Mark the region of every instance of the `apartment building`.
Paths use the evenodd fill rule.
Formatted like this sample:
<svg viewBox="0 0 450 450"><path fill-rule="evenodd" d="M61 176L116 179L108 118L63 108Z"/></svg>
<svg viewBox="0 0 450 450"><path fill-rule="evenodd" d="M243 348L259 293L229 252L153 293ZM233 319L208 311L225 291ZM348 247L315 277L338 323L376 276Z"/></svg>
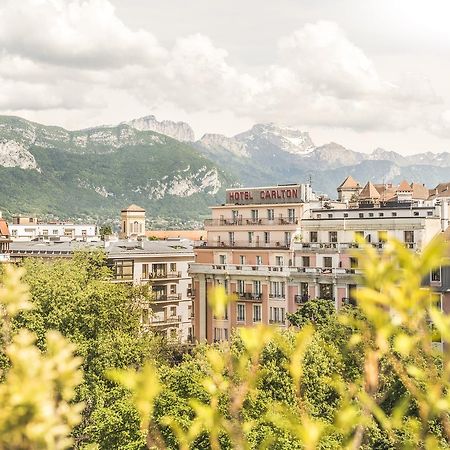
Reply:
<svg viewBox="0 0 450 450"><path fill-rule="evenodd" d="M176 239L162 241L134 240L101 241L89 242L65 241L16 241L11 243L11 262L19 262L25 258L58 259L71 258L76 251L89 250L100 250L105 251L107 262L113 273L113 282L128 283L135 285L151 284L155 301L149 304L143 302L141 306L143 327L164 335L169 339L184 342L192 341L192 289L191 280L188 274L188 265L195 260L191 242L184 240Z"/></svg>
<svg viewBox="0 0 450 450"><path fill-rule="evenodd" d="M190 273L193 278L195 296L194 305L194 335L197 340L210 342L228 339L233 328L261 323L273 323L282 327L286 326L286 313L294 308L289 300L292 296L289 289L289 267L293 265L291 245L293 237L302 218L310 206L309 201L314 198L310 185L298 184L237 190L231 189L226 191L226 203L211 208L212 218L205 221L206 240L198 243L194 250L196 263L190 265ZM229 306L225 317L214 317L208 304L208 292L210 288L221 283L229 294L235 294L238 300Z"/></svg>
<svg viewBox="0 0 450 450"><path fill-rule="evenodd" d="M384 206L335 209L312 209L309 216L302 219L293 247L293 266L291 272L291 289L296 303L301 304L311 298L322 298L334 301L337 309L344 303L353 301L357 283L355 275L358 271L358 246L356 239L357 235L376 248L382 250L387 237L396 239L413 251L419 251L437 235L441 232L441 208L437 206L423 207L405 203L397 203Z"/></svg>
<svg viewBox="0 0 450 450"><path fill-rule="evenodd" d="M12 241L21 241L44 240L54 241L67 240L74 240L85 241L94 239L98 237L98 227L94 224L78 224L67 222L41 222L35 217L13 217L12 223L9 226Z"/></svg>
<svg viewBox="0 0 450 450"><path fill-rule="evenodd" d="M193 341L192 326L192 281L188 273L188 265L194 261L194 255L191 242L186 240L174 239L161 241L127 241L107 242L106 251L109 265L112 269L115 282L131 283L138 285L151 284L154 300L149 304L142 304L142 318L143 326L164 335L170 340L177 340L183 342L189 342Z"/></svg>

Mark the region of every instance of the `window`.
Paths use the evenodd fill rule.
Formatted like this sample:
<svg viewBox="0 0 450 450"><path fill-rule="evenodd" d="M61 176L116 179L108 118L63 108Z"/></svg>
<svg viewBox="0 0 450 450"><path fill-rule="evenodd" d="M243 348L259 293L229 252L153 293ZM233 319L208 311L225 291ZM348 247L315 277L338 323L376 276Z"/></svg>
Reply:
<svg viewBox="0 0 450 450"><path fill-rule="evenodd" d="M419 216L419 211L414 211L413 214L415 216Z"/></svg>
<svg viewBox="0 0 450 450"><path fill-rule="evenodd" d="M285 232L284 235L285 246L289 246L291 242L291 232Z"/></svg>
<svg viewBox="0 0 450 450"><path fill-rule="evenodd" d="M290 223L294 223L295 221L295 209L293 208L289 208L288 211L288 219Z"/></svg>
<svg viewBox="0 0 450 450"><path fill-rule="evenodd" d="M310 257L308 256L302 256L302 263L303 267L310 267Z"/></svg>
<svg viewBox="0 0 450 450"><path fill-rule="evenodd" d="M244 255L240 255L239 258L240 263L241 265L245 265L246 263L246 257Z"/></svg>
<svg viewBox="0 0 450 450"><path fill-rule="evenodd" d="M329 242L332 243L337 243L338 241L337 231L330 231L329 234Z"/></svg>
<svg viewBox="0 0 450 450"><path fill-rule="evenodd" d="M147 264L143 264L142 267L142 279L148 279L149 277L149 265Z"/></svg>
<svg viewBox="0 0 450 450"><path fill-rule="evenodd" d="M42 232L42 233L44 236L48 236L48 230L46 229L45 228Z"/></svg>
<svg viewBox="0 0 450 450"><path fill-rule="evenodd" d="M320 219L321 218L321 214L319 213L317 213L317 219Z"/></svg>
<svg viewBox="0 0 450 450"><path fill-rule="evenodd" d="M280 298L284 297L285 293L285 284L286 283L277 281L273 282L274 281L270 282L270 296L274 298Z"/></svg>
<svg viewBox="0 0 450 450"><path fill-rule="evenodd" d="M333 286L332 284L320 283L319 286L319 298L329 300L333 300Z"/></svg>
<svg viewBox="0 0 450 450"><path fill-rule="evenodd" d="M392 212L392 216L395 217L397 217L397 212Z"/></svg>
<svg viewBox="0 0 450 450"><path fill-rule="evenodd" d="M188 319L189 319L193 318L192 309L192 305L188 305Z"/></svg>
<svg viewBox="0 0 450 450"><path fill-rule="evenodd" d="M359 218L364 218L364 213L359 213Z"/></svg>
<svg viewBox="0 0 450 450"><path fill-rule="evenodd" d="M328 213L328 217L329 219L333 218L333 214L332 213Z"/></svg>
<svg viewBox="0 0 450 450"><path fill-rule="evenodd" d="M439 267L431 271L430 277L430 281L433 282L440 282L441 280L441 268Z"/></svg>
<svg viewBox="0 0 450 450"><path fill-rule="evenodd" d="M414 243L414 231L404 231L404 242L407 243Z"/></svg>
<svg viewBox="0 0 450 450"><path fill-rule="evenodd" d="M254 236L254 232L248 232L248 242L250 245L253 241Z"/></svg>
<svg viewBox="0 0 450 450"><path fill-rule="evenodd" d="M229 239L229 243L230 245L234 245L235 241L234 240L234 232L229 232L228 235Z"/></svg>
<svg viewBox="0 0 450 450"><path fill-rule="evenodd" d="M270 232L264 232L264 242L265 244L269 244L270 242Z"/></svg>
<svg viewBox="0 0 450 450"><path fill-rule="evenodd" d="M237 210L232 210L232 216L233 222L236 222L238 218L239 215L239 211Z"/></svg>
<svg viewBox="0 0 450 450"><path fill-rule="evenodd" d="M245 305L243 304L239 304L238 302L237 307L237 321L240 322L244 322L245 320Z"/></svg>
<svg viewBox="0 0 450 450"><path fill-rule="evenodd" d="M313 243L317 243L318 241L318 235L317 231L311 231L310 234L310 242Z"/></svg>
<svg viewBox="0 0 450 450"><path fill-rule="evenodd" d="M332 257L324 257L323 260L323 264L324 268L332 268Z"/></svg>
<svg viewBox="0 0 450 450"><path fill-rule="evenodd" d="M356 306L356 298L355 294L357 287L357 286L353 284L349 284L351 285L348 285L348 290L349 304Z"/></svg>
<svg viewBox="0 0 450 450"><path fill-rule="evenodd" d="M267 216L268 220L274 220L274 209L267 209Z"/></svg>
<svg viewBox="0 0 450 450"><path fill-rule="evenodd" d="M258 210L256 209L252 209L251 212L251 218L253 222L259 221L258 220Z"/></svg>
<svg viewBox="0 0 450 450"><path fill-rule="evenodd" d="M432 216L433 214L433 212L431 211L427 211L427 216Z"/></svg>
<svg viewBox="0 0 450 450"><path fill-rule="evenodd" d="M167 275L167 264L152 264L152 277L155 278L165 278Z"/></svg>
<svg viewBox="0 0 450 450"><path fill-rule="evenodd" d="M226 255L219 255L219 263L223 265L227 264L226 263Z"/></svg>
<svg viewBox="0 0 450 450"><path fill-rule="evenodd" d="M285 310L284 308L276 307L271 307L269 311L269 316L270 322L275 323L284 323L285 319Z"/></svg>
<svg viewBox="0 0 450 450"><path fill-rule="evenodd" d="M257 255L256 258L256 265L262 265L262 257Z"/></svg>
<svg viewBox="0 0 450 450"><path fill-rule="evenodd" d="M221 341L222 339L222 328L216 328L215 326L214 331L214 341L217 342Z"/></svg>
<svg viewBox="0 0 450 450"><path fill-rule="evenodd" d="M358 259L355 257L350 257L350 267L353 268L357 268L358 266Z"/></svg>
<svg viewBox="0 0 450 450"><path fill-rule="evenodd" d="M275 259L276 263L275 261L276 266L283 266L283 257L281 256L276 256Z"/></svg>
<svg viewBox="0 0 450 450"><path fill-rule="evenodd" d="M374 213L369 213L369 215L368 213L369 217L374 217Z"/></svg>
<svg viewBox="0 0 450 450"><path fill-rule="evenodd" d="M253 282L253 293L256 295L260 295L262 293L261 282L262 281L256 280L254 281Z"/></svg>
<svg viewBox="0 0 450 450"><path fill-rule="evenodd" d="M309 288L308 283L304 282L300 283L300 293L302 302L304 302L308 301L309 297Z"/></svg>
<svg viewBox="0 0 450 450"><path fill-rule="evenodd" d="M253 307L253 322L261 322L262 318L261 310L262 311L261 305L257 304L254 304Z"/></svg>
<svg viewBox="0 0 450 450"><path fill-rule="evenodd" d="M58 231L59 230L56 229L52 230L53 235L58 235Z"/></svg>
<svg viewBox="0 0 450 450"><path fill-rule="evenodd" d="M245 285L244 280L238 280L237 283L237 291L239 295L243 295L245 291Z"/></svg>
<svg viewBox="0 0 450 450"><path fill-rule="evenodd" d="M133 261L131 260L116 260L114 264L115 279L120 280L128 280L132 281L133 279Z"/></svg>
<svg viewBox="0 0 450 450"><path fill-rule="evenodd" d="M170 294L176 294L177 290L177 285L175 284L171 284L170 287Z"/></svg>
<svg viewBox="0 0 450 450"><path fill-rule="evenodd" d="M362 239L364 239L364 231L355 231L355 240Z"/></svg>
<svg viewBox="0 0 450 450"><path fill-rule="evenodd" d="M348 218L348 213L344 213L343 217L344 215L344 218Z"/></svg>
<svg viewBox="0 0 450 450"><path fill-rule="evenodd" d="M384 217L384 213L382 212L380 212L379 215L379 217Z"/></svg>
<svg viewBox="0 0 450 450"><path fill-rule="evenodd" d="M172 273L177 271L177 268L176 263L170 263L170 272L172 272Z"/></svg>
<svg viewBox="0 0 450 450"><path fill-rule="evenodd" d="M152 287L152 291L154 295L155 301L162 301L167 300L167 287L163 285L153 285Z"/></svg>
<svg viewBox="0 0 450 450"><path fill-rule="evenodd" d="M378 242L382 243L386 242L387 238L387 232L385 231L378 231Z"/></svg>

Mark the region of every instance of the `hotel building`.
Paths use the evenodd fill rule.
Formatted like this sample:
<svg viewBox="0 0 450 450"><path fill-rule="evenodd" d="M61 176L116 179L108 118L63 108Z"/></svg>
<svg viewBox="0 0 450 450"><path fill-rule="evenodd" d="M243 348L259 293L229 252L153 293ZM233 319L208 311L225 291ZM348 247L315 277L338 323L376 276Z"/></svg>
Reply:
<svg viewBox="0 0 450 450"><path fill-rule="evenodd" d="M232 329L239 326L250 326L257 323L275 323L281 326L286 326L286 312L293 310L292 297L289 285L289 267L293 265L291 243L300 222L314 198L310 185L298 184L263 188L247 189L230 189L226 191L226 203L220 206L212 207L212 218L205 221L206 239L195 247L195 264L190 264L190 273L193 279L195 297L194 304L194 336L196 340L212 342L229 338ZM208 289L218 284L222 284L229 294L235 294L238 299L236 303L229 306L225 317L214 317L208 303Z"/></svg>
<svg viewBox="0 0 450 450"><path fill-rule="evenodd" d="M241 190L228 190L226 204L212 208L212 218L204 222L208 239L195 247L195 264L189 265L195 293L194 308L194 336L196 340L211 342L228 339L233 329L260 323L286 326L286 313L295 312L304 302L314 298L330 299L338 309L342 304L354 301L354 292L357 288L358 256L357 235L376 248L382 250L386 237L396 238L413 251L419 251L435 236L446 228L443 218L447 213L443 205L426 202L428 191L424 186L403 182L399 185L374 185L369 182L363 187L349 176L338 188L340 202L313 202L311 196L300 194L311 189L306 185L282 186ZM230 295L235 293L237 300L229 305L225 317L214 317L208 303L209 288L222 284Z"/></svg>

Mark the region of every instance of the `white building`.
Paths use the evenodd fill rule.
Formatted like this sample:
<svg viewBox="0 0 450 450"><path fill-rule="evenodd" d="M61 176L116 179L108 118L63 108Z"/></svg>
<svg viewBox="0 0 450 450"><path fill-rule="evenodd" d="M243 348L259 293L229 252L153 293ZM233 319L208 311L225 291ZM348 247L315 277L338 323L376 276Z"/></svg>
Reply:
<svg viewBox="0 0 450 450"><path fill-rule="evenodd" d="M98 229L96 224L78 224L62 222L46 223L39 222L36 218L30 217L17 217L13 219L13 223L9 225L11 240L16 241L47 240L51 241L66 240L71 240L86 241L98 237Z"/></svg>

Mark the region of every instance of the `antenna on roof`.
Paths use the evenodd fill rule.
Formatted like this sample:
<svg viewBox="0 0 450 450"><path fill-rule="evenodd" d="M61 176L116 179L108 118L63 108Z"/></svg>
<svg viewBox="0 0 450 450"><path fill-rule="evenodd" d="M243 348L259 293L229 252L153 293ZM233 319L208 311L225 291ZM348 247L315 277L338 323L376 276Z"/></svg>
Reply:
<svg viewBox="0 0 450 450"><path fill-rule="evenodd" d="M309 185L312 186L312 178L311 174L309 174L308 181L309 181Z"/></svg>

